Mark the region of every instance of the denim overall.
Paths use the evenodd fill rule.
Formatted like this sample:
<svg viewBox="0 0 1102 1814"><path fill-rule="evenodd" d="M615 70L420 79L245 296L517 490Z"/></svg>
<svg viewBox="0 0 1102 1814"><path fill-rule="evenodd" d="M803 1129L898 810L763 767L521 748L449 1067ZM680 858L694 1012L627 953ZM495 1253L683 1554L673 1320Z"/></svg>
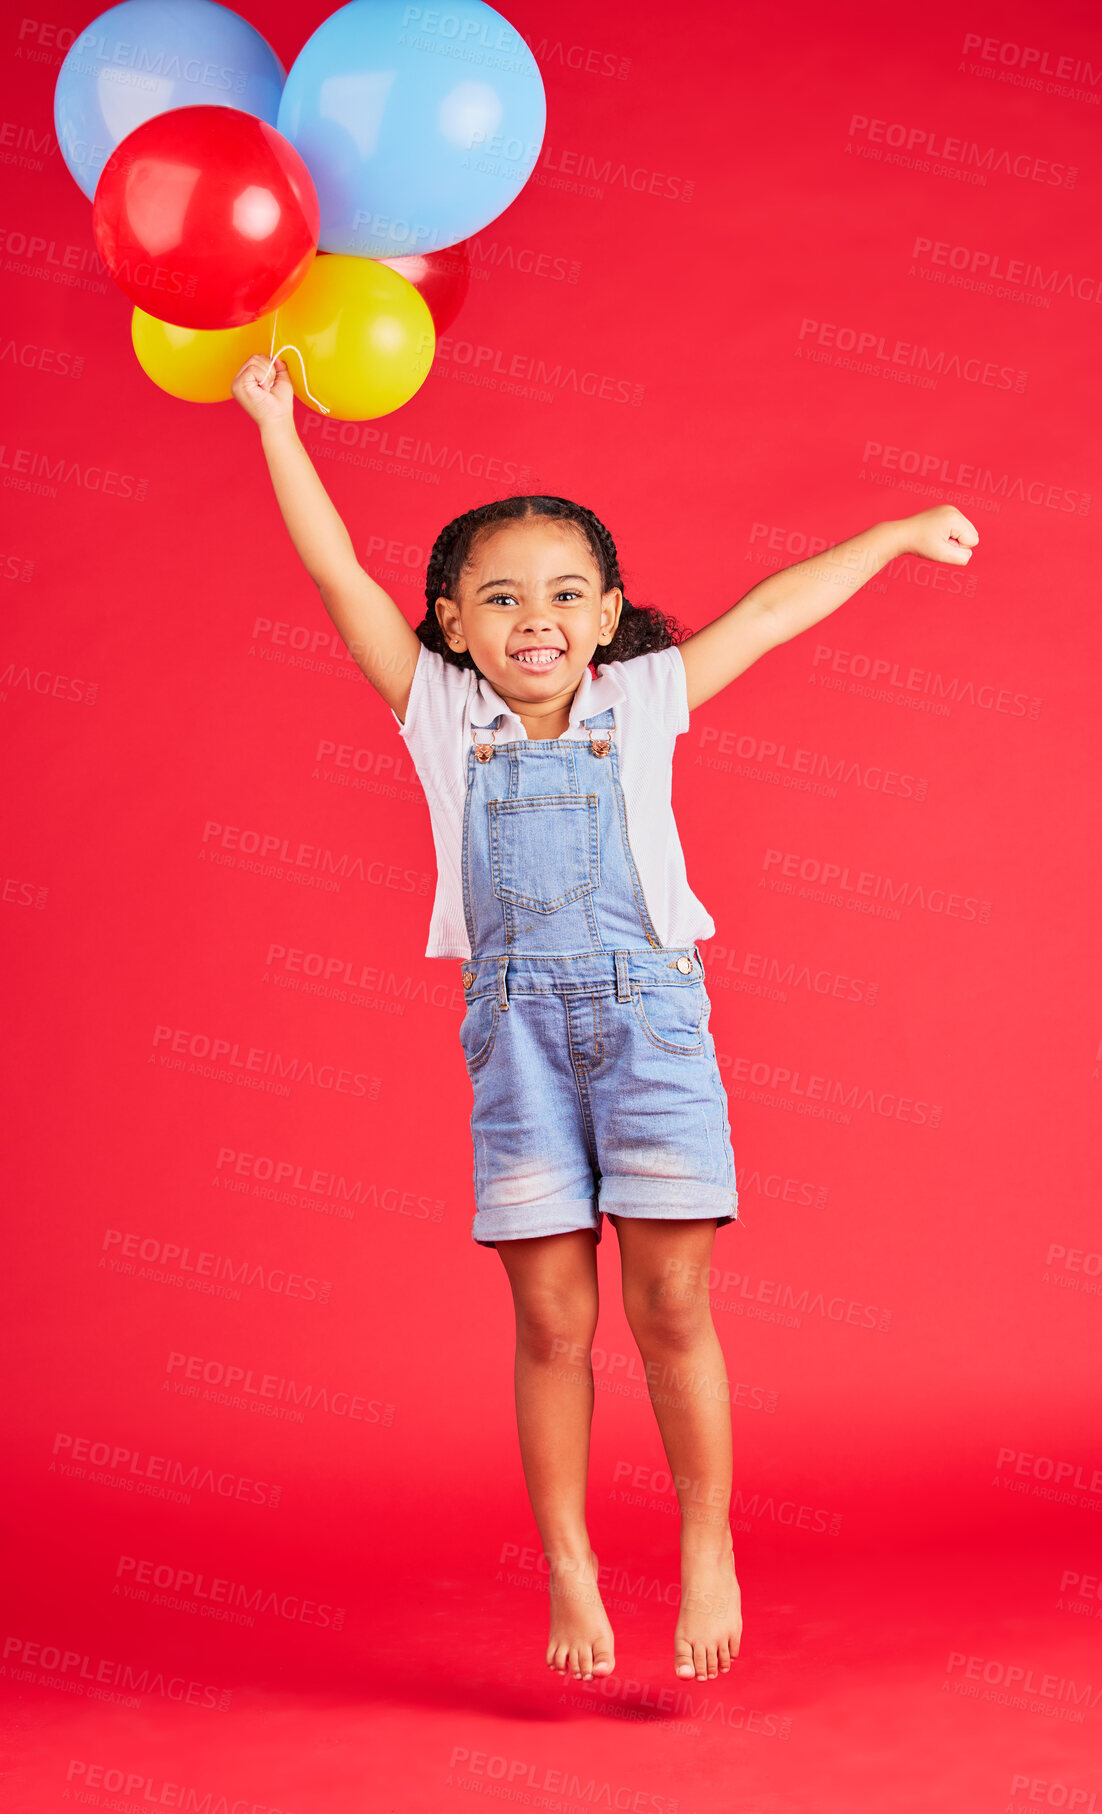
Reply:
<svg viewBox="0 0 1102 1814"><path fill-rule="evenodd" d="M500 714L489 727L471 726L462 843L463 901L471 955L461 969L466 1005L460 1037L475 1098L471 1120L476 1211L471 1234L479 1244L590 1228L601 1239L602 1214L732 1222L738 1209L726 1096L709 1027L710 1006L699 948L664 947L648 910L629 840L612 707L581 722L589 738L495 741Z"/></svg>

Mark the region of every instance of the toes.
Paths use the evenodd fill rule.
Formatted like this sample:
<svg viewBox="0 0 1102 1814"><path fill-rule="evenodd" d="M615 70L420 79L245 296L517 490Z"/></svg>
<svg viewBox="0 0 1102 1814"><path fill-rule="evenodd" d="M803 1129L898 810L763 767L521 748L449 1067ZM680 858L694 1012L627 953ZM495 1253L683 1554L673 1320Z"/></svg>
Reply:
<svg viewBox="0 0 1102 1814"><path fill-rule="evenodd" d="M717 1658L719 1670L724 1673L729 1670L731 1662L730 1650L727 1641L723 1639L717 1647Z"/></svg>
<svg viewBox="0 0 1102 1814"><path fill-rule="evenodd" d="M692 1646L688 1640L683 1638L676 1638L675 1643L675 1673L680 1676L692 1676L695 1672L695 1666L693 1661Z"/></svg>
<svg viewBox="0 0 1102 1814"><path fill-rule="evenodd" d="M602 1640L598 1640L593 1647L593 1675L606 1675L612 1673L614 1669L614 1657L612 1651Z"/></svg>
<svg viewBox="0 0 1102 1814"><path fill-rule="evenodd" d="M697 1680L706 1680L708 1675L707 1662L707 1650L705 1645L698 1643L693 1644L693 1659Z"/></svg>
<svg viewBox="0 0 1102 1814"><path fill-rule="evenodd" d="M718 1672L718 1667L717 1646L709 1645L706 1650L706 1661L707 1671L709 1678L713 1678L717 1676Z"/></svg>
<svg viewBox="0 0 1102 1814"><path fill-rule="evenodd" d="M591 1679L592 1673L592 1649L588 1643L582 1642L571 1653L575 1676L584 1679Z"/></svg>

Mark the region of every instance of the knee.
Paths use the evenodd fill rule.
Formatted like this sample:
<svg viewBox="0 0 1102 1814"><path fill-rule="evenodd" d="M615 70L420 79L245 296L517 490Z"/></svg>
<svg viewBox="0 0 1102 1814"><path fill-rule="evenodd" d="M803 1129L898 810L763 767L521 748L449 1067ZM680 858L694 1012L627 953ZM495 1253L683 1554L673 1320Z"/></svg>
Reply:
<svg viewBox="0 0 1102 1814"><path fill-rule="evenodd" d="M517 1342L530 1358L549 1364L580 1365L588 1355L596 1329L597 1317L596 1306L581 1305L571 1296L545 1290L526 1295L516 1303Z"/></svg>
<svg viewBox="0 0 1102 1814"><path fill-rule="evenodd" d="M625 1312L634 1336L642 1349L651 1348L667 1351L687 1351L695 1347L702 1336L711 1326L710 1309L697 1293L679 1291L663 1278L624 1291Z"/></svg>

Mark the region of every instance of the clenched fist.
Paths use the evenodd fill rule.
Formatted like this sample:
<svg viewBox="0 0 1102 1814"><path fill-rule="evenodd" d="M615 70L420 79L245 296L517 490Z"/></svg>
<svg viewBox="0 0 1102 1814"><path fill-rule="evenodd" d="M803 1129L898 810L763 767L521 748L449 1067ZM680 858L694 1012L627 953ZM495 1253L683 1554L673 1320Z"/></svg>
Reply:
<svg viewBox="0 0 1102 1814"><path fill-rule="evenodd" d="M232 394L249 416L262 427L293 417L293 391L287 364L277 357L273 363L267 356L254 354L242 366L233 380Z"/></svg>
<svg viewBox="0 0 1102 1814"><path fill-rule="evenodd" d="M979 539L977 529L955 506L942 505L901 520L899 526L905 544L904 551L932 560L961 565L967 564Z"/></svg>

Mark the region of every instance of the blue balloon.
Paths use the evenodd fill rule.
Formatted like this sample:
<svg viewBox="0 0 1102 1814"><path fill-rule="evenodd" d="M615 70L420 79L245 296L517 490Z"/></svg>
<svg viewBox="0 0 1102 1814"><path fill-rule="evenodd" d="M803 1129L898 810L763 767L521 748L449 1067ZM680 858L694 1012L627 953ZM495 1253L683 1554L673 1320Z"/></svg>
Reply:
<svg viewBox="0 0 1102 1814"><path fill-rule="evenodd" d="M180 107L205 104L228 106L253 115L275 127L285 70L269 43L246 21L213 0L126 0L101 14L76 37L61 66L54 94L55 131L63 159L80 188L92 200L102 169L120 141L149 118Z"/></svg>
<svg viewBox="0 0 1102 1814"><path fill-rule="evenodd" d="M351 0L325 20L305 44L287 76L276 126L306 161L318 193L321 213L320 248L328 252L379 258L442 250L482 229L508 207L533 172L543 140L547 107L538 65L523 38L484 0L440 0L432 7L401 0Z"/></svg>

